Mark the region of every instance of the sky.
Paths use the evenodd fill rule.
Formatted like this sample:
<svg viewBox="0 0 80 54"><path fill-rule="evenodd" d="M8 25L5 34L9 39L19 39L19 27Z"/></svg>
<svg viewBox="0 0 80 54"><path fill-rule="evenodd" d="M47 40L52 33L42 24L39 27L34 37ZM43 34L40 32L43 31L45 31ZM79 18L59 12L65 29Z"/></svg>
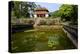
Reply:
<svg viewBox="0 0 80 54"><path fill-rule="evenodd" d="M45 3L41 2L37 2L34 4L41 5L39 6L44 7L48 9L50 11L48 12L53 12L57 10L59 10L59 8L61 5L62 4L50 3Z"/></svg>

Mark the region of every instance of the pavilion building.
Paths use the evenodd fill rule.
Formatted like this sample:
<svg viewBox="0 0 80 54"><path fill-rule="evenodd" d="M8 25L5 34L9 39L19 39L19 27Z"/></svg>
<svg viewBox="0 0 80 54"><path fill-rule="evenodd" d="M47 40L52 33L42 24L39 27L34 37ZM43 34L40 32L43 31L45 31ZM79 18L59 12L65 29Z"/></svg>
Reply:
<svg viewBox="0 0 80 54"><path fill-rule="evenodd" d="M34 18L40 17L43 18L47 18L49 16L49 12L48 9L44 8L36 8L34 11Z"/></svg>

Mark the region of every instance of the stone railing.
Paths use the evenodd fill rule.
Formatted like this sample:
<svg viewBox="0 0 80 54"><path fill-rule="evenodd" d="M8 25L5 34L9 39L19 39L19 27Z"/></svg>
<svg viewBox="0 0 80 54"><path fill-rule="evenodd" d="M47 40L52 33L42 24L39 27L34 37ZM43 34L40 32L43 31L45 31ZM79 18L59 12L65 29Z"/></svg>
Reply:
<svg viewBox="0 0 80 54"><path fill-rule="evenodd" d="M21 18L19 19L12 19L11 22L13 24L34 24L34 19L26 18Z"/></svg>
<svg viewBox="0 0 80 54"><path fill-rule="evenodd" d="M37 18L36 17L34 26L47 25L59 25L60 23L60 19L54 18L55 19L45 18Z"/></svg>
<svg viewBox="0 0 80 54"><path fill-rule="evenodd" d="M63 25L63 29L66 34L67 32L67 35L69 38L73 43L76 47L77 49L78 47L78 27L67 25Z"/></svg>
<svg viewBox="0 0 80 54"><path fill-rule="evenodd" d="M19 19L13 19L12 18L11 23L16 24L33 24L33 26L34 26L47 25L56 25L60 24L60 19L56 18L51 19L53 18L21 18Z"/></svg>

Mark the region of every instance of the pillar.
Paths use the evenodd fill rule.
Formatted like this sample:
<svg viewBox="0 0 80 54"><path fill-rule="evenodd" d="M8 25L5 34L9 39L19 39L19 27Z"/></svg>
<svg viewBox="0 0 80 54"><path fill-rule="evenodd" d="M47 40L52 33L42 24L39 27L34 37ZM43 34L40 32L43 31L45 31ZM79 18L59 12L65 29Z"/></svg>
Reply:
<svg viewBox="0 0 80 54"><path fill-rule="evenodd" d="M50 15L46 14L45 13L45 17L48 17Z"/></svg>
<svg viewBox="0 0 80 54"><path fill-rule="evenodd" d="M36 16L38 15L34 14L34 18L38 17Z"/></svg>

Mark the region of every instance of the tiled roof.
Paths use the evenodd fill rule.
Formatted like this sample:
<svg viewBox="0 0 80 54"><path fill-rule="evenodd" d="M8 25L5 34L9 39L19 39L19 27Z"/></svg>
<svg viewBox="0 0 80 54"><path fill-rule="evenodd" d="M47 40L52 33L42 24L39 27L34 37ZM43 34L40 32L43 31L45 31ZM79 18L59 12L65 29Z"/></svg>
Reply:
<svg viewBox="0 0 80 54"><path fill-rule="evenodd" d="M44 8L35 8L35 11L41 10L45 10L48 11L48 9Z"/></svg>

